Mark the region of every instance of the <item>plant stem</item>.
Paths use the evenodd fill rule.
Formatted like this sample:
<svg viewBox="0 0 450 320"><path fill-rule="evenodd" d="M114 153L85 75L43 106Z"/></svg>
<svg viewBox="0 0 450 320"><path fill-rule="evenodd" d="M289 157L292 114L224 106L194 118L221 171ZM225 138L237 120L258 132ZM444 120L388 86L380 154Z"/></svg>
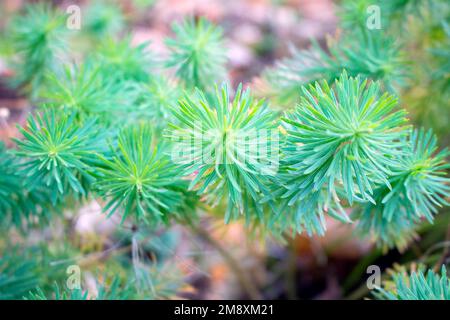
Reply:
<svg viewBox="0 0 450 320"><path fill-rule="evenodd" d="M449 253L449 247L450 246L446 245L440 258L437 262L434 267L434 271L437 272L440 270L441 266L445 261L447 256ZM445 240L445 242L448 242L450 239L450 227L448 227L447 230Z"/></svg>
<svg viewBox="0 0 450 320"><path fill-rule="evenodd" d="M361 299L366 296L367 296L370 291L367 286L366 284L363 284L350 294L346 297L346 300L357 300Z"/></svg>
<svg viewBox="0 0 450 320"><path fill-rule="evenodd" d="M190 222L187 224L193 232L204 240L210 245L216 249L225 261L231 270L236 276L240 284L245 291L248 296L253 300L258 300L262 298L261 295L255 285L249 279L246 275L244 270L243 270L238 262L218 241L212 237L203 229Z"/></svg>

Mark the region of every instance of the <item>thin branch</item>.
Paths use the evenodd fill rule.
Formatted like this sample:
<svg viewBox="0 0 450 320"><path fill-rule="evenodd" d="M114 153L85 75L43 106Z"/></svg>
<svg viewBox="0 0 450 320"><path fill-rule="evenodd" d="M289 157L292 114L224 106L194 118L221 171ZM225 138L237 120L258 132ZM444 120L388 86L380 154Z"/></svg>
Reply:
<svg viewBox="0 0 450 320"><path fill-rule="evenodd" d="M446 245L444 248L442 255L435 265L434 267L434 271L437 272L440 270L441 266L445 261L450 251L450 246ZM447 229L445 241L444 243L448 243L450 240L450 225Z"/></svg>
<svg viewBox="0 0 450 320"><path fill-rule="evenodd" d="M215 239L208 234L205 230L197 226L190 221L188 221L187 225L194 233L200 237L210 245L215 248L222 257L234 274L245 292L253 300L258 300L263 299L258 289L246 274L246 273L241 267L237 260Z"/></svg>

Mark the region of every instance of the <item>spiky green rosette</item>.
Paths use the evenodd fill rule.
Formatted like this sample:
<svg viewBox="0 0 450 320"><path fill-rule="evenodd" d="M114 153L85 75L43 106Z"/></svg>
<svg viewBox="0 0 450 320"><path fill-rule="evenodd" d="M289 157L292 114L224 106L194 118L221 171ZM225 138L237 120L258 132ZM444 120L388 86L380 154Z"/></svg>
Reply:
<svg viewBox="0 0 450 320"><path fill-rule="evenodd" d="M387 93L381 95L379 85L360 78L349 78L345 71L332 88L325 82L303 89L304 96L294 112L288 114L283 119L287 135L287 142L284 151L288 173L282 178L285 191L277 191L280 197L287 199L289 206L298 205L298 210L302 210L306 207L314 210L308 210L298 216L317 214L321 216L326 212L343 221L349 220L340 203L340 199L344 198L350 205L355 201L369 201L374 203L373 190L377 184L385 184L389 186L388 178L395 163L394 159L401 153L401 138L405 133L404 126L406 113L404 110L394 111L397 103L395 98Z"/></svg>
<svg viewBox="0 0 450 320"><path fill-rule="evenodd" d="M26 128L19 128L25 139L15 139L18 146L17 155L23 159L22 169L27 177L28 188L32 188L44 182L53 192L52 196L55 203L58 192L65 195L71 190L85 196L88 182L92 182L92 164L96 162L95 152L100 151L101 136L95 126L95 119L92 119L81 126L75 122L75 114L57 115L53 110L28 118Z"/></svg>
<svg viewBox="0 0 450 320"><path fill-rule="evenodd" d="M369 33L367 34L354 34L348 35L342 39L334 39L330 41L328 51L321 48L317 42L313 42L311 48L304 50L292 49L292 56L279 61L274 68L268 69L263 75L271 87L277 102L283 106L288 106L298 101L302 95L301 86L306 86L322 79L330 83L338 79L344 70L352 77L360 76L370 79L379 81L383 88L392 91L404 84L407 67L404 53L392 39L379 33Z"/></svg>
<svg viewBox="0 0 450 320"><path fill-rule="evenodd" d="M186 189L186 183L178 178L178 170L161 148L155 145L151 128L147 125L131 126L121 131L118 137L117 147L113 147L112 155L102 156L102 167L98 168L100 176L96 185L100 193L108 202L104 209L111 214L117 211L122 212L124 220L130 214L149 223L163 221L167 221L183 204L183 193Z"/></svg>
<svg viewBox="0 0 450 320"><path fill-rule="evenodd" d="M9 26L8 32L11 38L14 51L17 55L14 67L16 73L13 82L13 86L22 86L29 85L32 95L36 93L40 87L43 76L45 71L54 68L56 59L58 54L65 45L67 36L66 30L64 26L65 17L47 3L40 3L36 4L31 4L26 6L23 14L15 17Z"/></svg>
<svg viewBox="0 0 450 320"><path fill-rule="evenodd" d="M197 87L203 89L211 87L211 84L225 80L226 76L226 71L225 66L226 60L226 51L223 43L222 30L202 18L197 21L191 20L187 20L182 23L173 25L173 30L176 38L165 40L170 51L170 55L166 63L167 67L174 68L178 78L182 80L188 88L193 88Z"/></svg>
<svg viewBox="0 0 450 320"><path fill-rule="evenodd" d="M380 300L450 300L450 278L448 277L445 265L442 265L440 274L435 272L431 269L428 270L426 274L421 270L407 274L403 272L394 274L392 278L393 285L386 286L383 288L378 288L374 293L375 297Z"/></svg>
<svg viewBox="0 0 450 320"><path fill-rule="evenodd" d="M225 221L236 218L241 214L250 215L255 213L262 214L258 200L261 194L266 194L268 190L266 185L268 177L276 174L278 167L278 133L276 121L276 114L270 111L263 102L254 100L248 90L243 91L241 86L237 89L234 99L231 100L228 86L224 84L220 90L216 87L216 94L210 102L200 89L194 98L187 96L179 102L179 107L174 109L174 115L179 122L171 124L167 136L173 140L172 156L181 168L184 175L192 177L190 188L197 190L199 194L206 194L211 203L216 204L224 197L228 198L228 203Z"/></svg>
<svg viewBox="0 0 450 320"><path fill-rule="evenodd" d="M177 104L179 98L181 97L182 91L173 79L163 76L155 76L146 83L139 84L138 90L139 94L138 95L136 107L133 112L133 116L140 118L144 117L151 120L153 125L158 129L162 129L166 127L169 120L173 120L173 116L170 110L172 108Z"/></svg>
<svg viewBox="0 0 450 320"><path fill-rule="evenodd" d="M450 178L446 177L446 169L450 168L450 164L446 160L450 153L447 148L438 152L437 140L431 130L426 131L422 129L411 131L409 138L404 141L405 149L404 153L397 161L397 165L389 179L392 189L382 186L373 191L376 204L368 203L362 207L355 210L355 217L358 221L358 230L361 234L370 235L377 239L377 243L381 246L393 247L395 245L400 248L406 247L413 234L414 227L424 218L431 222L440 207L450 205L446 199L450 194Z"/></svg>
<svg viewBox="0 0 450 320"><path fill-rule="evenodd" d="M117 117L129 113L137 96L137 89L132 83L124 81L120 81L118 74L112 73L106 65L97 61L88 61L78 65L69 65L65 66L62 72L50 72L46 74L46 87L40 92L39 97L47 106L57 108L67 108L77 113L80 118L88 116L98 116L105 123L117 121Z"/></svg>

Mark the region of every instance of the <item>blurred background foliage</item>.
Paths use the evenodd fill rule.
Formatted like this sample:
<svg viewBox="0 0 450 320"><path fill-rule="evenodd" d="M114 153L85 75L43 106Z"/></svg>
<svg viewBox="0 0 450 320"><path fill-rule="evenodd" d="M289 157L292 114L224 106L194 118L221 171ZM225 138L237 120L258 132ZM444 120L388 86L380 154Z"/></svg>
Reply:
<svg viewBox="0 0 450 320"><path fill-rule="evenodd" d="M449 65L450 51L450 6L446 0L315 0L183 1L179 0L49 1L4 0L0 5L0 137L9 148L23 133L14 124L25 124L29 111L42 109L41 104L57 109L63 107L68 127L93 116L107 124L105 135L116 135L120 124L142 118L153 119L156 139L173 116L167 109L194 87L205 89L213 82L228 79L235 86L242 82L253 89L258 98L266 98L274 110L292 111L302 97L300 87L320 80L333 81L339 78L343 69L350 75L379 81L383 90L396 95L414 125L434 129L442 149L450 143ZM381 247L357 236L354 227L330 221L325 236L288 235L281 240L269 237L258 227L250 237L241 220L225 226L220 212L226 211L226 204L220 203L213 209L206 205L199 206L194 216L200 228L185 222L186 215L177 214L174 220L185 224L149 226L134 223L129 219L120 224L122 217L114 215L107 219L101 208L105 200L85 198L83 190L90 185L83 175L61 173L61 183L70 186L71 192L58 193L60 185L44 186L45 176L25 176L21 167L11 169L11 156L2 144L0 153L0 299L104 299L235 298L249 297L302 299L433 298L449 288L448 278L441 265L448 264L450 240L450 214L448 208L442 208L432 224L422 223L411 233L409 226L395 225L409 230L402 244ZM101 165L105 175L120 167L109 160L127 150L127 136L140 134L130 130L122 132L121 146L112 145ZM366 285L367 266L374 264L382 268L385 290L372 295ZM81 6L81 30L70 30L65 27L64 9L73 4ZM82 290L68 290L67 285L67 267L78 265L82 273ZM367 28L368 6L380 7L381 29L370 33ZM191 213L200 200L191 193L179 196L178 211ZM88 135L77 150L89 164L89 151L96 143ZM412 295L404 289L406 272L419 289ZM171 190L177 193L185 181L172 181ZM207 57L207 63L192 69L199 57ZM214 94L208 91L204 101L214 101ZM427 285L439 290L427 296ZM173 170L161 162L158 170ZM32 11L26 4L39 2ZM171 69L166 76L158 71Z"/></svg>

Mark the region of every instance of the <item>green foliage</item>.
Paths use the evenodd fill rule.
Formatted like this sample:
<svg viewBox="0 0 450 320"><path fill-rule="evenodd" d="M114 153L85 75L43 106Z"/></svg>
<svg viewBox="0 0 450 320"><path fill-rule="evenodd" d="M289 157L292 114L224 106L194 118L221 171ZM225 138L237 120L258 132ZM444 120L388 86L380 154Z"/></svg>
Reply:
<svg viewBox="0 0 450 320"><path fill-rule="evenodd" d="M415 66L413 80L407 91L405 91L402 97L404 103L411 110L411 114L414 121L418 126L432 127L434 131L443 141L448 143L448 127L450 123L450 109L449 105L450 97L450 64L448 63L450 56L450 29L444 21L448 20L449 14L449 7L447 7L447 14L445 14L445 8L439 13L439 17L445 17L440 20L436 20L435 15L429 12L424 21L410 38L408 44L410 48L419 47L420 49L410 50L411 54L416 60L420 59L421 63Z"/></svg>
<svg viewBox="0 0 450 320"><path fill-rule="evenodd" d="M347 30L354 30L363 31L367 30L367 23L369 14L368 12L368 8L373 5L378 5L375 1L367 0L343 0L341 5L338 9L337 13L340 19L341 25ZM381 20L380 23L381 25L385 25L385 15L380 15ZM380 12L382 10L380 7Z"/></svg>
<svg viewBox="0 0 450 320"><path fill-rule="evenodd" d="M155 300L160 299L167 299L172 297L176 297L177 293L181 291L185 286L184 279L180 271L176 266L167 263L160 265L153 265L149 267L144 265L140 265L134 266L136 280L134 284L135 288L135 292L131 297L137 299Z"/></svg>
<svg viewBox="0 0 450 320"><path fill-rule="evenodd" d="M132 80L140 82L147 82L149 79L149 71L155 64L147 50L148 43L143 43L134 47L131 43L131 37L129 36L119 41L113 38L108 38L101 43L97 51L97 55L105 73L111 76L113 75L120 80Z"/></svg>
<svg viewBox="0 0 450 320"><path fill-rule="evenodd" d="M97 169L102 174L97 184L100 194L109 199L105 209L112 214L120 208L123 212L124 219L131 214L150 223L157 221L168 221L170 215L182 204L183 196L182 192L185 188L185 183L177 178L177 168L164 153L161 145L156 147L152 137L152 132L149 126L143 124L124 129L119 133L117 147L113 148L111 157L101 157L104 166Z"/></svg>
<svg viewBox="0 0 450 320"><path fill-rule="evenodd" d="M54 204L56 200L58 191L61 195L68 193L70 188L75 192L86 196L86 189L85 182L92 182L92 177L90 176L91 166L96 160L95 151L98 150L99 135L94 127L95 119L91 119L82 126L76 124L74 114L66 115L58 115L52 110L28 119L26 129L20 128L21 133L25 136L23 140L15 140L19 149L16 154L24 159L22 169L25 173L29 187L32 188L42 182L55 193L51 196Z"/></svg>
<svg viewBox="0 0 450 320"><path fill-rule="evenodd" d="M62 291L57 284L55 284L54 295L51 297L47 297L43 290L39 287L35 288L35 292L29 292L29 296L24 298L26 300L88 300L88 292L86 291L83 292L81 289L77 289L67 290Z"/></svg>
<svg viewBox="0 0 450 320"><path fill-rule="evenodd" d="M46 75L46 86L39 92L39 97L48 107L72 109L82 117L87 115L100 117L106 122L117 121L117 116L128 112L136 98L136 91L131 83L121 81L112 74L104 65L88 61L84 64L65 67L63 74L56 72L51 72Z"/></svg>
<svg viewBox="0 0 450 320"><path fill-rule="evenodd" d="M409 206L408 212L419 217L424 217L429 221L433 221L433 214L437 213L436 206L440 207L450 204L444 199L450 195L450 187L446 184L450 182L450 178L445 177L447 173L443 170L450 168L450 164L446 162L446 158L450 153L447 148L437 153L437 141L431 130L425 132L424 130L416 131L411 134L410 149L408 155L399 160L400 172L395 174L392 180L393 190L381 201L386 205L385 212L386 217L389 218L398 210L394 209L399 206L398 199L392 200L398 196L398 193L404 193L403 204Z"/></svg>
<svg viewBox="0 0 450 320"><path fill-rule="evenodd" d="M43 218L48 218L51 211L49 207L50 199L50 192L41 184L31 191L26 179L26 173L22 172L18 163L18 159L8 152L2 143L0 143L0 219L5 225L11 222L18 226L22 226L24 220L30 221L30 218L39 216L43 220Z"/></svg>
<svg viewBox="0 0 450 320"><path fill-rule="evenodd" d="M42 80L43 74L46 70L51 70L55 65L55 60L58 54L65 46L66 33L64 27L64 16L46 3L41 3L37 4L31 4L26 6L23 14L15 17L9 26L8 33L12 43L14 52L17 53L13 66L15 71L15 75L12 85L17 86L31 85L32 94L38 89Z"/></svg>
<svg viewBox="0 0 450 320"><path fill-rule="evenodd" d="M280 186L268 196L263 199L263 203L269 199L280 199L280 204L276 211L271 213L268 224L270 228L271 234L276 235L288 231L293 234L306 232L310 236L315 234L324 235L326 231L326 226L325 215L327 214L344 223L349 223L350 221L344 209L337 200L331 201L325 190L314 192L294 202L290 202L286 200L286 186L283 181L288 181L290 179L290 173L277 175L278 182L275 184Z"/></svg>
<svg viewBox="0 0 450 320"><path fill-rule="evenodd" d="M437 61L438 63L437 70L433 73L434 79L442 79L443 83L442 88L447 95L449 94L450 90L450 25L447 21L442 21L441 24L443 32L444 42L430 49L433 56Z"/></svg>
<svg viewBox="0 0 450 320"><path fill-rule="evenodd" d="M47 283L55 281L60 281L66 275L63 269L50 265L50 261L57 255L50 253L49 246L45 247L41 247L33 245L24 246L23 243L12 244L6 241L0 242L0 299L22 299L30 291L39 285L45 292L47 289ZM8 229L2 229L3 233ZM5 242L10 244L5 245Z"/></svg>
<svg viewBox="0 0 450 320"><path fill-rule="evenodd" d="M20 299L25 293L35 287L38 283L37 273L39 272L36 262L30 259L23 260L23 257L12 255L7 253L0 257L0 300Z"/></svg>
<svg viewBox="0 0 450 320"><path fill-rule="evenodd" d="M407 14L413 13L416 14L420 14L424 7L428 7L432 6L433 1L427 0L354 0L344 0L339 10L339 14L342 26L347 30L352 30L356 29L363 32L367 32L367 23L369 17L378 18L377 13L379 12L381 20L379 25L384 29L388 29L397 23L399 19L403 18Z"/></svg>
<svg viewBox="0 0 450 320"><path fill-rule="evenodd" d="M232 217L236 218L238 214L252 215L253 209L259 210L258 201L260 194L265 194L269 192L266 184L269 176L275 174L278 167L278 133L276 120L276 113L270 111L263 101L257 101L252 98L249 90L242 91L242 85L237 90L234 99L230 99L230 94L228 86L224 84L220 90L216 87L216 95L210 103L204 93L197 89L197 96L193 98L187 96L179 102L179 107L174 109L174 115L180 124L170 124L171 129L167 136L173 140L175 144L172 151L185 176L194 176L190 184L190 189L197 189L199 194L207 194L212 204L217 204L224 196L228 198L228 207L225 219L227 223Z"/></svg>
<svg viewBox="0 0 450 320"><path fill-rule="evenodd" d="M13 159L6 153L6 149L3 143L0 143L0 192L0 212L4 212L9 209L14 205L13 197L12 195L14 191L19 189L20 183L20 179L13 175L14 169Z"/></svg>
<svg viewBox="0 0 450 320"><path fill-rule="evenodd" d="M409 274L403 273L398 273L393 275L394 288L378 288L374 294L377 299L382 300L450 300L450 279L447 275L447 271L445 265L442 265L441 274L436 273L430 269L426 272L426 276L422 270Z"/></svg>
<svg viewBox="0 0 450 320"><path fill-rule="evenodd" d="M85 10L86 14L83 22L83 31L90 35L95 39L103 39L110 36L118 34L125 26L125 18L120 8L120 3L113 3L116 1L106 1L102 0L100 1L92 1L89 6Z"/></svg>
<svg viewBox="0 0 450 320"><path fill-rule="evenodd" d="M325 206L332 215L344 221L349 221L339 202L339 193L342 193L351 205L354 200L375 202L373 198L374 185L381 183L390 186L388 180L395 157L399 155L401 146L400 139L403 134L403 126L405 122L405 110L392 112L396 105L396 99L387 93L381 95L379 85L375 83L369 84L359 78L349 78L345 72L332 89L326 82L304 89L304 97L295 111L283 118L287 132L287 144L285 150L285 162L291 169L288 175L288 180L284 182L286 191L281 197L289 199L289 206L299 201L305 210ZM326 188L325 199L320 204L322 188ZM339 210L328 207L332 200ZM312 205L305 206L305 202ZM336 189L337 184L341 190Z"/></svg>
<svg viewBox="0 0 450 320"><path fill-rule="evenodd" d="M119 278L115 277L108 287L104 284L98 285L98 291L95 297L91 297L88 291L81 288L68 289L64 285L62 290L58 284L55 282L53 291L49 294L45 292L39 287L29 292L28 296L24 297L25 300L127 300L129 297L130 289L126 287L124 288Z"/></svg>
<svg viewBox="0 0 450 320"><path fill-rule="evenodd" d="M349 35L341 39L335 39L328 47L329 53L320 47L317 42L313 42L311 48L306 50L298 50L292 47L292 57L279 61L275 67L265 72L264 76L273 89L277 102L285 107L298 101L301 92L299 87L323 80L331 82L339 78L344 69L349 75L355 77L359 75L368 78L379 81L385 89L392 91L404 84L405 78L406 62L402 50L396 45L392 39L377 33L359 33Z"/></svg>
<svg viewBox="0 0 450 320"><path fill-rule="evenodd" d="M161 129L167 127L168 122L175 120L170 110L176 105L182 93L178 85L173 80L163 76L155 76L146 83L140 83L138 90L138 95L136 108L133 110L133 114L138 118L143 117L150 119L156 128Z"/></svg>
<svg viewBox="0 0 450 320"><path fill-rule="evenodd" d="M226 77L226 71L225 67L226 59L225 48L223 44L222 34L222 30L214 26L203 18L197 21L191 20L187 20L182 23L173 25L173 30L175 34L175 38L171 39L167 39L166 43L170 51L170 56L166 62L166 66L170 68L174 68L178 78L183 81L186 87L191 88L197 87L203 89L209 88L212 83L223 81Z"/></svg>
<svg viewBox="0 0 450 320"><path fill-rule="evenodd" d="M434 214L438 212L437 208L450 205L446 199L450 194L449 179L445 170L450 167L446 159L450 153L447 149L437 152L437 140L430 130L425 133L424 129L412 131L408 141L404 141L405 147L405 152L396 162L396 166L389 180L391 188L381 186L374 191L374 197L376 204L369 203L360 208L356 209L355 213L359 221L358 227L360 234L365 235L371 234L378 240L377 245L392 247L394 244L403 249L411 238L413 226L419 223L423 217L432 223Z"/></svg>
<svg viewBox="0 0 450 320"><path fill-rule="evenodd" d="M63 12L44 4L30 5L9 24L5 51L13 55L14 85L23 88L38 112L30 117L11 151L0 145L0 226L5 239L13 234L28 248L27 236L45 223L45 245L52 251L54 242L70 249L67 238L47 239L52 227L65 230L72 226L71 213L84 199L97 200L110 215L119 214L133 225L117 244L105 250L115 258L106 262L106 254L94 262L103 270L113 264L115 279L98 285L98 293L64 288L60 272L48 271L49 257L42 252L12 255L13 247L0 252L0 298L11 299L158 299L175 297L186 282L176 264L168 264L166 260L173 255L176 237L162 236L168 225L177 223L197 230L198 216L224 215L225 223L244 218L248 234L282 238L289 233L325 234L328 215L344 223L355 222L356 235L372 237L378 247L405 249L419 233L422 222L432 222L442 208L449 205L450 189L448 150L438 151L437 141L431 131L409 129L405 110L397 107L398 102L409 109L417 122L440 127L444 136L448 117L449 31L443 1L394 0L382 1L344 1L340 12L343 29L342 37L332 39L324 49L315 41L307 51L294 49L291 57L283 60L262 75L271 87L263 96L273 95L277 104L289 110L282 117L240 85L235 92L224 83L220 88L216 85L227 79L225 43L222 30L202 18L187 20L173 26L174 37L165 41L170 53L160 69L158 58L149 52L147 42L134 47L118 2L91 1L82 20L83 30L73 34L78 49L76 53L66 51ZM396 290L379 289L377 298L448 298L449 281L444 267L441 277L430 271L426 278L422 272L394 277ZM379 31L367 29L367 7L380 4L383 30ZM408 34L408 19L427 18L417 29L420 37ZM55 222L53 212L63 212ZM79 258L58 260L50 262L73 261ZM85 261L84 253L74 251Z"/></svg>
<svg viewBox="0 0 450 320"><path fill-rule="evenodd" d="M132 268L133 272L125 275L124 279L116 275L112 277L108 276L100 276L101 280L97 280L95 287L89 290L83 288L83 285L79 288L70 289L61 281L55 281L51 288L44 288L36 285L20 296L18 294L17 299L22 298L26 300L125 300L132 299L143 300L166 299L173 298L185 286L182 275L176 266L165 263L160 265L148 265L138 262ZM30 284L26 287L28 288L33 284ZM19 291L24 293L24 290Z"/></svg>

